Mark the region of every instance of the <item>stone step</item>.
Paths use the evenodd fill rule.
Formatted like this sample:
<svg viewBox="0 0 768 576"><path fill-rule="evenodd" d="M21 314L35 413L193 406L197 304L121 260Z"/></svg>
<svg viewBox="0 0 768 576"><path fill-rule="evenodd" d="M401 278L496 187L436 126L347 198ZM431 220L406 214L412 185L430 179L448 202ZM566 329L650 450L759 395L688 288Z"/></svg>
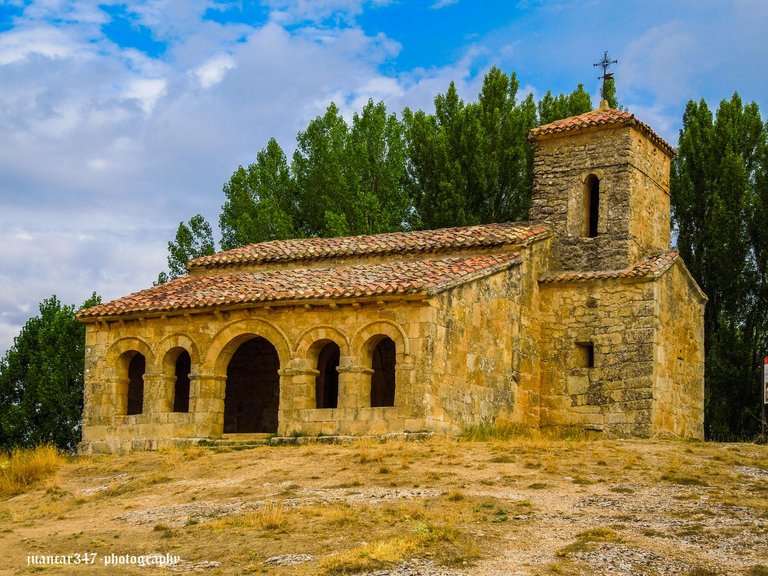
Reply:
<svg viewBox="0 0 768 576"><path fill-rule="evenodd" d="M236 434L225 434L221 437L217 438L210 438L202 440L198 443L199 446L208 447L214 449L220 448L237 449L245 449L258 446L269 445L270 441L274 434L266 433L246 433Z"/></svg>

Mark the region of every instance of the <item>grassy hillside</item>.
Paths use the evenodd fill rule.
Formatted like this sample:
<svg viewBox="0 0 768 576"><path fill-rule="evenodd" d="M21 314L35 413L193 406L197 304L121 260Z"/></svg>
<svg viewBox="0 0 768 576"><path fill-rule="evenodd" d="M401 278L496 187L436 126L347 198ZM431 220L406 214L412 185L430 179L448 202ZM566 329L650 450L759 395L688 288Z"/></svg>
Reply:
<svg viewBox="0 0 768 576"><path fill-rule="evenodd" d="M437 437L425 441L377 443L363 440L346 445L262 446L242 450L199 448L117 456L63 458L51 452L0 459L0 574L230 574L321 575L355 574L441 576L462 575L594 574L703 575L718 574L768 575L768 447L745 444L715 444L654 441L554 440L523 438L483 441L466 441ZM154 565L177 558L174 566Z"/></svg>

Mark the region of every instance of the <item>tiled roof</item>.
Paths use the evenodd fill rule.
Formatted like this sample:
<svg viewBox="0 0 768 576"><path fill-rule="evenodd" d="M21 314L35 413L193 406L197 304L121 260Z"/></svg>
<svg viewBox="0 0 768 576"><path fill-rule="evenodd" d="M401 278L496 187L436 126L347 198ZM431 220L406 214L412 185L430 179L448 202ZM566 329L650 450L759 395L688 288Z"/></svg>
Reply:
<svg viewBox="0 0 768 576"><path fill-rule="evenodd" d="M555 121L532 129L529 133L530 139L535 139L541 136L561 133L569 131L593 127L606 126L618 124L637 128L647 136L658 146L670 155L674 155L676 150L657 134L645 123L637 119L634 115L624 111L607 108L602 108L579 115Z"/></svg>
<svg viewBox="0 0 768 576"><path fill-rule="evenodd" d="M382 234L332 238L317 238L270 241L246 246L195 259L190 262L190 269L211 268L236 264L253 264L273 262L302 261L344 256L367 255L429 253L468 247L488 247L519 244L550 234L546 226L519 222L480 225L476 226L420 231L386 233Z"/></svg>
<svg viewBox="0 0 768 576"><path fill-rule="evenodd" d="M657 278L667 271L678 258L678 252L674 250L641 262L632 267L621 270L583 272L577 271L568 271L544 275L538 280L543 283L568 282L577 282L607 279Z"/></svg>
<svg viewBox="0 0 768 576"><path fill-rule="evenodd" d="M247 272L186 276L125 297L81 311L77 315L81 319L188 310L240 304L337 299L349 299L395 295L430 295L513 266L520 263L519 252L491 255L343 267L288 269L261 273Z"/></svg>

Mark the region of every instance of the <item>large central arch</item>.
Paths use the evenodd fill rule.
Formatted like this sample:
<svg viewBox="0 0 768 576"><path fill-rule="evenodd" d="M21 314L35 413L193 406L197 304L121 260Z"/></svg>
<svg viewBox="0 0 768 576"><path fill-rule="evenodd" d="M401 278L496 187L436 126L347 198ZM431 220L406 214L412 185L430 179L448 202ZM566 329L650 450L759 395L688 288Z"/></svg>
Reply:
<svg viewBox="0 0 768 576"><path fill-rule="evenodd" d="M279 376L278 372L280 365L277 350L268 340L262 337L256 337L242 343L232 356L227 367L227 376L225 394L224 421L223 433L276 433L278 425L279 391Z"/></svg>

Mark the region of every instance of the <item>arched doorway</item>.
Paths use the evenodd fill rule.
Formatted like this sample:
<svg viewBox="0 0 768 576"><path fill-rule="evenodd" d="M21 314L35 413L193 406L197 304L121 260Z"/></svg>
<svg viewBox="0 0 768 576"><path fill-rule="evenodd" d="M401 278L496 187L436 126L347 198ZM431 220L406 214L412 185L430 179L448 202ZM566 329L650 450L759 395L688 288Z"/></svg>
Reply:
<svg viewBox="0 0 768 576"><path fill-rule="evenodd" d="M279 358L275 348L266 338L256 337L241 344L228 363L225 396L224 423L224 433L276 433L278 424L279 392Z"/></svg>

